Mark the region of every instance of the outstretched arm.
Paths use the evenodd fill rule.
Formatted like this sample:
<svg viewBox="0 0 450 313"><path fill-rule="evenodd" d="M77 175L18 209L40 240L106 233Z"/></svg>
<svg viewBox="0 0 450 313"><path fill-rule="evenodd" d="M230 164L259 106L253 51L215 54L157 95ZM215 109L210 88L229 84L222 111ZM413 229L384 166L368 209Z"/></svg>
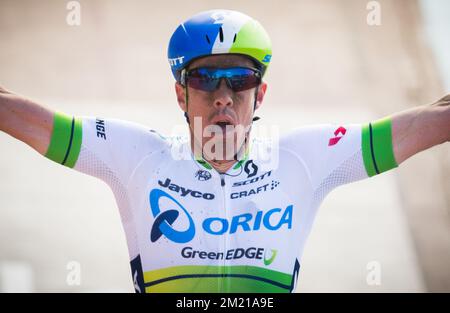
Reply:
<svg viewBox="0 0 450 313"><path fill-rule="evenodd" d="M392 136L394 156L398 164L421 151L446 142L450 141L450 94L430 105L425 105L417 107L397 113L391 116L392 120Z"/></svg>
<svg viewBox="0 0 450 313"><path fill-rule="evenodd" d="M49 146L53 125L54 112L44 106L18 95L11 93L0 86L0 130L5 132L17 139L24 142L44 156Z"/></svg>

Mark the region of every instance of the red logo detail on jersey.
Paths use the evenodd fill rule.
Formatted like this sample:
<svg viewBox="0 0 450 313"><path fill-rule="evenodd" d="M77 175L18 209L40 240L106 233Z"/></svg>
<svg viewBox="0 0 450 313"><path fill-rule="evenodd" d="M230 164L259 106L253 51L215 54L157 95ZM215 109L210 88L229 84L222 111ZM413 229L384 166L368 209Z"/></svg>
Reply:
<svg viewBox="0 0 450 313"><path fill-rule="evenodd" d="M332 146L338 143L341 138L342 138L344 134L345 136L346 130L345 128L341 126L342 127L337 128L334 132L335 137L329 139L329 143L328 146ZM340 134L342 134L342 136L337 136Z"/></svg>

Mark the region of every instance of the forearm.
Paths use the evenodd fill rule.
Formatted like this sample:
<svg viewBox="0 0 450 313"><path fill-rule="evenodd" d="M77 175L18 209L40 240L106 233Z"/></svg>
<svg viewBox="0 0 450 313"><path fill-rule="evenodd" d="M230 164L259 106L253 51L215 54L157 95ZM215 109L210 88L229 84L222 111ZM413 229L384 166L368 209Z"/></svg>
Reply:
<svg viewBox="0 0 450 313"><path fill-rule="evenodd" d="M0 130L5 132L17 139L24 142L42 154L45 154L50 141L50 137L53 125L53 111L43 106L23 97L11 93L0 87Z"/></svg>
<svg viewBox="0 0 450 313"><path fill-rule="evenodd" d="M447 96L430 105L425 105L417 107L404 111L392 115L392 130L394 154L398 164L415 154L419 152L440 144L450 141L450 96Z"/></svg>

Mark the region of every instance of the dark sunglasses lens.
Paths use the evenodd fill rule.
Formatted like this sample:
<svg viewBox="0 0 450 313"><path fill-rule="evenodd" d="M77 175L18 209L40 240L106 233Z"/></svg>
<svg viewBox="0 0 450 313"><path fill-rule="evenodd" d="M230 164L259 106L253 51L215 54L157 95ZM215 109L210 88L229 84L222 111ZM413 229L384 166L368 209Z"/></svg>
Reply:
<svg viewBox="0 0 450 313"><path fill-rule="evenodd" d="M189 72L187 81L190 88L211 92L218 88L220 79L225 78L228 82L229 86L236 92L247 90L257 86L260 84L261 80L259 73L251 69L245 68L215 69L200 68L194 69Z"/></svg>
<svg viewBox="0 0 450 313"><path fill-rule="evenodd" d="M210 92L215 90L217 87L219 80L219 79L214 77L214 74L209 71L205 69L195 69L191 71L190 70L187 81L189 87L196 89Z"/></svg>
<svg viewBox="0 0 450 313"><path fill-rule="evenodd" d="M249 71L240 75L235 75L230 77L229 80L231 84L232 88L233 91L237 92L247 90L255 87L259 85L261 80L259 76L254 72L250 70Z"/></svg>

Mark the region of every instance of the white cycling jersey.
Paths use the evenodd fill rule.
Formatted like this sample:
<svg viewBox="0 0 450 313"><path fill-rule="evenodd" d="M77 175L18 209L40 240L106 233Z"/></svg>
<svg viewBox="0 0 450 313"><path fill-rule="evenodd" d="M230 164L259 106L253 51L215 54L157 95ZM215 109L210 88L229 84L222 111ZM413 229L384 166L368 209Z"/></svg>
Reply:
<svg viewBox="0 0 450 313"><path fill-rule="evenodd" d="M59 163L104 180L112 189L118 205L128 245L133 280L136 292L291 292L295 290L300 266L300 259L318 207L329 192L337 186L372 176L397 166L392 150L391 122L389 117L366 124L335 125L327 124L303 127L281 137L275 151L277 161L260 157L258 151L265 141L254 138L245 156L224 174L220 174L204 160L193 157L188 137L164 137L146 127L118 120L86 117L78 118L56 112L51 142L46 156Z"/></svg>

